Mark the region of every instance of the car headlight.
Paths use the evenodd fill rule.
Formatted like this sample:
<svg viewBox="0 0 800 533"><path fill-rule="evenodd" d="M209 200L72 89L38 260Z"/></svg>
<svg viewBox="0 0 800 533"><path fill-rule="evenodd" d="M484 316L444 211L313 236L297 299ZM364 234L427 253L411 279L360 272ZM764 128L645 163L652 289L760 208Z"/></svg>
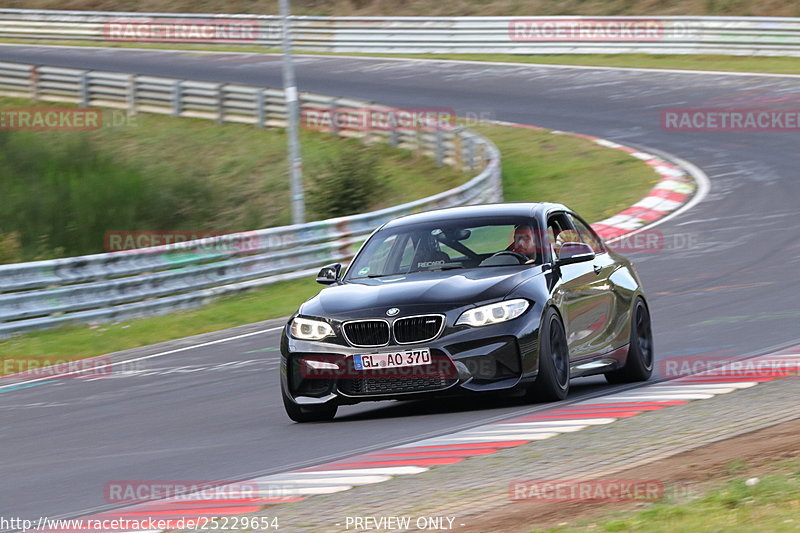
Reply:
<svg viewBox="0 0 800 533"><path fill-rule="evenodd" d="M332 328L327 322L302 318L297 317L292 321L290 330L292 337L304 340L321 340L335 334Z"/></svg>
<svg viewBox="0 0 800 533"><path fill-rule="evenodd" d="M467 325L475 327L483 326L503 322L517 318L525 312L531 303L524 299L515 299L495 303L479 307L466 311L460 316L455 325Z"/></svg>

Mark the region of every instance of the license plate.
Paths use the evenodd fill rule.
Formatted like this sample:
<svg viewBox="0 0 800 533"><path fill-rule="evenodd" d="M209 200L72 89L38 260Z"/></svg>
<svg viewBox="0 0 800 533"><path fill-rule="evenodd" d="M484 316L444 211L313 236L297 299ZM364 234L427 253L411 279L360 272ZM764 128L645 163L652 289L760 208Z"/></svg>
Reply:
<svg viewBox="0 0 800 533"><path fill-rule="evenodd" d="M404 350L388 353L364 354L357 354L353 356L354 366L355 370L365 370L395 368L416 366L429 364L431 360L430 350L426 348L420 349Z"/></svg>

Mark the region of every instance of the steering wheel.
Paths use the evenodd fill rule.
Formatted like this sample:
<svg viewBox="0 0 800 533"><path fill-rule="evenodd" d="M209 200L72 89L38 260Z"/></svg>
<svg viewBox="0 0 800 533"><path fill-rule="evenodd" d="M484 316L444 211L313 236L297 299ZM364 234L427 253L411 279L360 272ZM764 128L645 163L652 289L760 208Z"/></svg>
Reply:
<svg viewBox="0 0 800 533"><path fill-rule="evenodd" d="M492 255L489 259L496 257L505 256L505 255L512 256L519 260L520 264L525 264L529 259L528 257L520 253L509 250L503 250Z"/></svg>

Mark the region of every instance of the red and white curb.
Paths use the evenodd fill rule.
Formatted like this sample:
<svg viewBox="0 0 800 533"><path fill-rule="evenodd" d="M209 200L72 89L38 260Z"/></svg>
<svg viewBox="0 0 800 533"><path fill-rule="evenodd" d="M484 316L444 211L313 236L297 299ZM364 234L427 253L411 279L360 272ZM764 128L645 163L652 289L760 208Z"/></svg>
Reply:
<svg viewBox="0 0 800 533"><path fill-rule="evenodd" d="M223 499L189 499L185 496L140 504L115 511L84 518L84 522L120 519L127 520L156 519L169 521L166 529L178 528L179 520L198 520L204 517L221 517L261 512L281 503L297 502L312 496L343 492L355 487L387 481L397 476L420 474L438 466L458 463L472 457L491 455L505 449L529 444L600 425L610 424L618 420L714 397L789 376L797 376L800 368L800 345L789 349L759 357L716 365L710 370L639 388L586 400L560 407L556 406L527 415L483 425L457 432L378 450L315 466L251 479L239 483L258 487L257 493L233 499L228 491Z"/></svg>
<svg viewBox="0 0 800 533"><path fill-rule="evenodd" d="M635 149L609 140L589 135L546 129L541 127L502 121L493 121L499 125L544 131L559 135L567 135L584 139L607 148L619 150L645 162L661 179L653 188L647 196L632 206L613 216L601 221L590 224L604 240L612 240L641 229L670 215L686 204L697 193L698 187L692 175L679 165L653 154Z"/></svg>

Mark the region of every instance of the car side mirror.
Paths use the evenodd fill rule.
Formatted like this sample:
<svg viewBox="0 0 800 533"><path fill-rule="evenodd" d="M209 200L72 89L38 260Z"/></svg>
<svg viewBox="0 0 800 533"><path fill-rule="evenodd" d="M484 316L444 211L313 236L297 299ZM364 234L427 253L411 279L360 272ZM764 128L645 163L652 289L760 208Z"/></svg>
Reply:
<svg viewBox="0 0 800 533"><path fill-rule="evenodd" d="M595 254L590 245L584 243L574 242L567 242L562 245L560 249L558 258L556 262L556 266L560 266L589 261L593 260L595 258Z"/></svg>
<svg viewBox="0 0 800 533"><path fill-rule="evenodd" d="M342 267L343 266L339 263L334 264L323 267L317 275L316 282L325 285L330 285L336 283L339 279Z"/></svg>

